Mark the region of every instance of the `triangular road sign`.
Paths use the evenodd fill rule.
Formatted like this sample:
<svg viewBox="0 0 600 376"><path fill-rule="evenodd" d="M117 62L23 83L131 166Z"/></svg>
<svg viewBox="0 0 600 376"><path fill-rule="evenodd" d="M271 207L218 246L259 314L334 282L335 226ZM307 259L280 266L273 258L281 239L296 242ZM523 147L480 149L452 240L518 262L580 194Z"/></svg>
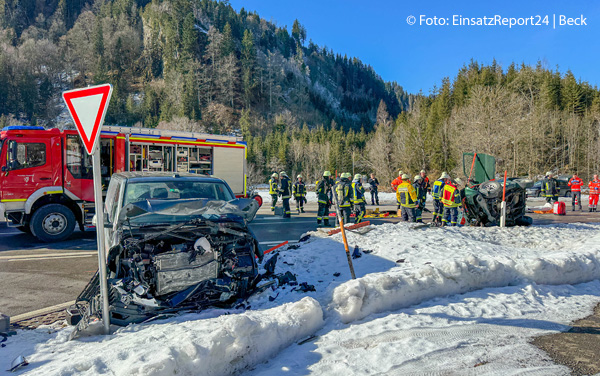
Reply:
<svg viewBox="0 0 600 376"><path fill-rule="evenodd" d="M63 98L72 117L87 152L91 155L96 148L97 142L100 135L100 129L103 124L105 115L109 104L112 92L112 85L108 84L101 85L72 90L63 92Z"/></svg>

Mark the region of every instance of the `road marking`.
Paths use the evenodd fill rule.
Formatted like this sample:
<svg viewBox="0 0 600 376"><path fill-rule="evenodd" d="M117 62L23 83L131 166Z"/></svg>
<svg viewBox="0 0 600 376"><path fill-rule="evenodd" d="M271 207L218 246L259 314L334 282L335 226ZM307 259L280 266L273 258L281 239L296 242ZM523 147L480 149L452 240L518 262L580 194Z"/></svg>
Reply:
<svg viewBox="0 0 600 376"><path fill-rule="evenodd" d="M257 223L256 220L252 222L249 224L250 226L255 225L264 225L279 224L284 223L288 224L307 223L314 223L316 227L316 222L313 218L313 220L304 220L306 221L298 220L292 220L294 221L287 220L283 220L276 222L271 222Z"/></svg>
<svg viewBox="0 0 600 376"><path fill-rule="evenodd" d="M88 252L66 253L58 253L38 254L6 256L0 256L0 261L18 261L41 260L64 258L88 257L92 256L97 255L97 252Z"/></svg>
<svg viewBox="0 0 600 376"><path fill-rule="evenodd" d="M284 242L287 240L278 240L276 241L269 241L259 242L260 245L264 245L279 244ZM287 239L288 243L298 243L298 240L288 240Z"/></svg>

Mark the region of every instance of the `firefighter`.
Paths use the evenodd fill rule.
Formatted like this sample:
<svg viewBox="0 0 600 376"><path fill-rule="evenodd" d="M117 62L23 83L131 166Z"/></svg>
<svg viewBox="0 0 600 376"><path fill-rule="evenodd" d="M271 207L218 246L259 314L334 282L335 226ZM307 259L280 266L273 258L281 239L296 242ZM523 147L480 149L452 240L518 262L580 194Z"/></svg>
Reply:
<svg viewBox="0 0 600 376"><path fill-rule="evenodd" d="M579 210L582 211L581 196L581 188L583 184L583 181L575 174L568 182L568 186L571 187L572 207L572 211L575 211L576 202L579 206Z"/></svg>
<svg viewBox="0 0 600 376"><path fill-rule="evenodd" d="M597 174L596 174L594 175L593 176L593 180L589 182L588 186L589 190L589 212L596 212L600 194L600 181Z"/></svg>
<svg viewBox="0 0 600 376"><path fill-rule="evenodd" d="M366 213L365 192L364 188L360 182L361 178L361 174L356 174L351 184L352 192L352 203L354 207L355 219L355 223L360 223L364 217Z"/></svg>
<svg viewBox="0 0 600 376"><path fill-rule="evenodd" d="M425 190L425 194L426 193L431 191L431 189L430 181L427 175L425 170L421 170L420 173L421 178L423 179L422 186Z"/></svg>
<svg viewBox="0 0 600 376"><path fill-rule="evenodd" d="M426 197L427 193L426 184L422 176L423 175L416 175L413 180L413 186L415 189L417 197L417 204L415 208L415 221L419 223L423 223L422 218L422 212L425 207Z"/></svg>
<svg viewBox="0 0 600 376"><path fill-rule="evenodd" d="M406 174L401 175L402 183L398 187L396 193L397 200L400 206L402 220L406 221L415 222L415 209L417 205L417 194L415 189L413 185L411 184L409 176Z"/></svg>
<svg viewBox="0 0 600 376"><path fill-rule="evenodd" d="M438 180L433 183L432 191L433 203L434 206L432 223L435 225L441 225L441 221L443 213L444 206L441 201L441 195L443 191L444 186L446 182L451 177L445 172L443 172Z"/></svg>
<svg viewBox="0 0 600 376"><path fill-rule="evenodd" d="M379 182L374 173L371 173L368 182L370 186L371 199L372 205L379 204L378 190Z"/></svg>
<svg viewBox="0 0 600 376"><path fill-rule="evenodd" d="M456 183L453 183L450 179L446 179L442 193L441 200L444 206L443 216L442 221L442 226L446 226L449 222L451 226L456 226L458 221L458 209L462 204L462 200L460 196L460 192L458 188Z"/></svg>
<svg viewBox="0 0 600 376"><path fill-rule="evenodd" d="M304 181L303 183L303 178L301 174L297 175L297 179L292 188L292 193L296 202L297 213L304 213L304 203L306 203L306 189Z"/></svg>
<svg viewBox="0 0 600 376"><path fill-rule="evenodd" d="M280 193L278 185L279 185L279 176L277 173L273 173L270 180L269 181L269 194L270 194L272 198L272 202L271 211L274 211L277 203L278 197Z"/></svg>
<svg viewBox="0 0 600 376"><path fill-rule="evenodd" d="M352 189L350 180L351 174L349 173L342 173L340 177L340 181L336 186L336 190L338 202L341 214L343 219L343 223L346 224L350 222L350 217L352 209Z"/></svg>
<svg viewBox="0 0 600 376"><path fill-rule="evenodd" d="M283 170L280 174L280 191L283 203L284 213L283 218L290 218L291 216L290 204L289 203L291 196L291 187L290 180L286 173Z"/></svg>
<svg viewBox="0 0 600 376"><path fill-rule="evenodd" d="M323 220L324 226L329 227L329 209L332 203L330 195L333 183L330 171L324 171L323 176L321 180L316 182L316 186L315 190L317 195L318 203L317 222L317 226L321 228Z"/></svg>
<svg viewBox="0 0 600 376"><path fill-rule="evenodd" d="M546 197L547 203L552 203L558 201L558 182L554 178L552 172L548 171L545 178L542 182L541 191L542 197Z"/></svg>

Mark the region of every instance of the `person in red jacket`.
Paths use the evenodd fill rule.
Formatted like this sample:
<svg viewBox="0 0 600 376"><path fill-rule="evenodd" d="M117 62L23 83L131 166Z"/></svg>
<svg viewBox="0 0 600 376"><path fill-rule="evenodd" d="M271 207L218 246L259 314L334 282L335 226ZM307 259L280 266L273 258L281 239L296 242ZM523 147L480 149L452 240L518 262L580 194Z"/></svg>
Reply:
<svg viewBox="0 0 600 376"><path fill-rule="evenodd" d="M391 183L391 185L395 193L397 191L397 187L403 182L402 177L402 176L404 173L404 172L400 170L399 173L398 177L394 179Z"/></svg>
<svg viewBox="0 0 600 376"><path fill-rule="evenodd" d="M592 181L590 181L588 185L589 189L589 212L596 212L600 194L600 181L598 177L598 175L594 175Z"/></svg>
<svg viewBox="0 0 600 376"><path fill-rule="evenodd" d="M576 174L568 181L568 185L571 189L572 205L572 211L576 211L575 210L576 201L578 203L580 212L582 210L581 197L581 188L583 185L583 181Z"/></svg>

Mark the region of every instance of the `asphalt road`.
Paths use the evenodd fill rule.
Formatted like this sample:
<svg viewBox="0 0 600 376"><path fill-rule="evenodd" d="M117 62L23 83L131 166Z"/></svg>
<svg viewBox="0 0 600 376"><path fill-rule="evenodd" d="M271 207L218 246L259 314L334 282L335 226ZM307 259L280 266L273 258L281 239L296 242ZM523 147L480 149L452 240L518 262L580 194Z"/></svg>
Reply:
<svg viewBox="0 0 600 376"><path fill-rule="evenodd" d="M75 232L69 240L51 244L44 244L14 228L8 228L1 224L0 232L0 312L13 316L74 300L86 285L97 268L98 262L94 232ZM273 214L267 205L260 209L255 219L250 226L264 250L286 241L295 242L305 233L316 229L316 204L308 204L304 214L297 214L293 211L292 218L287 220ZM545 214L532 214L535 224L545 224L575 222L600 222L600 213L576 212L567 211L568 216L557 216ZM389 222L398 222L398 217L384 219L368 219L374 224ZM426 223L432 219L430 213L424 213L423 218ZM380 210L394 210L394 206L381 206ZM531 202L531 206L541 206L544 201Z"/></svg>

